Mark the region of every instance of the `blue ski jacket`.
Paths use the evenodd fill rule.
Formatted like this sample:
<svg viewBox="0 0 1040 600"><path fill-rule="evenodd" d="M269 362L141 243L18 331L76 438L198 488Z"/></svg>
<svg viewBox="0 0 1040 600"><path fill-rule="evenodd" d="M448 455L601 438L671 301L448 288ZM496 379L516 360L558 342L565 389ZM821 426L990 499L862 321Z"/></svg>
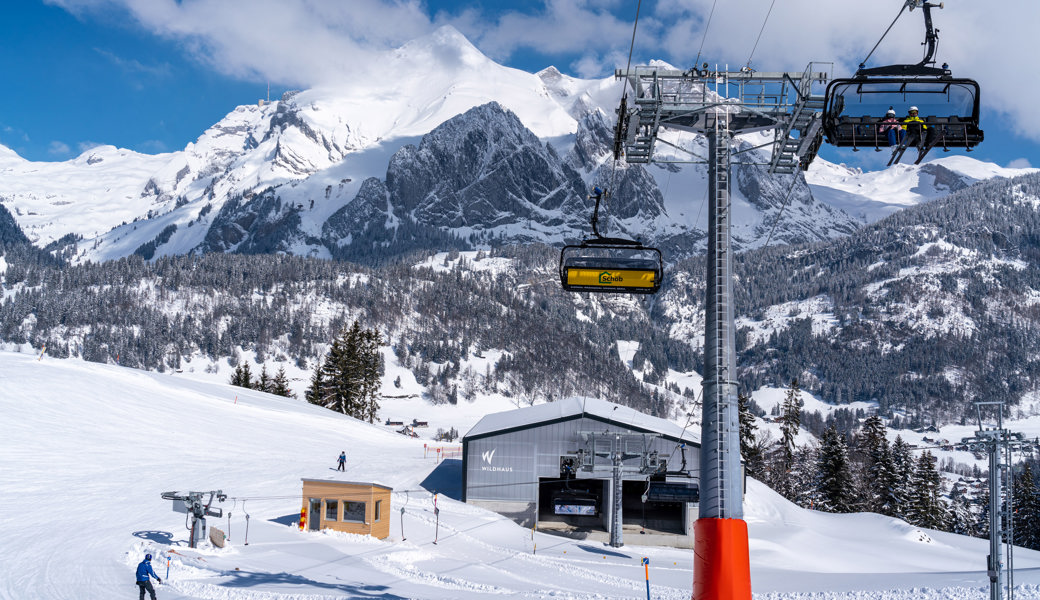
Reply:
<svg viewBox="0 0 1040 600"><path fill-rule="evenodd" d="M153 577L157 580L161 579L155 574L150 561L144 560L137 566L136 576L136 580L144 582L149 580L149 576Z"/></svg>

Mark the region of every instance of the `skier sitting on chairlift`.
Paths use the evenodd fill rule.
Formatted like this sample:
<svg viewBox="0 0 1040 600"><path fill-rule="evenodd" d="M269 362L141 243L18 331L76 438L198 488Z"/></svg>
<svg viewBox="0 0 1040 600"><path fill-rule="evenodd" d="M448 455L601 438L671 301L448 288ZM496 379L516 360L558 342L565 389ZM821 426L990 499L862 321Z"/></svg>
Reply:
<svg viewBox="0 0 1040 600"><path fill-rule="evenodd" d="M886 135L889 146L897 146L903 139L905 135L901 125L901 122L896 115L894 109L890 108L887 112L885 117L881 122L879 132Z"/></svg>

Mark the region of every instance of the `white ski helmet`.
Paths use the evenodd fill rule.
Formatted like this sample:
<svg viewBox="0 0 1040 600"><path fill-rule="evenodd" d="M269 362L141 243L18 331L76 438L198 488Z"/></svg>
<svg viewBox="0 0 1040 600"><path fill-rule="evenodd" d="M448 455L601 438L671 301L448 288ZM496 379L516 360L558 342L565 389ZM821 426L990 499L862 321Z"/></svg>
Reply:
<svg viewBox="0 0 1040 600"><path fill-rule="evenodd" d="M895 116L896 114L894 110L894 109L891 108L887 111L886 116Z"/></svg>
<svg viewBox="0 0 1040 600"><path fill-rule="evenodd" d="M910 113L911 112L919 112L919 111L918 107L914 106L912 106L908 109Z"/></svg>

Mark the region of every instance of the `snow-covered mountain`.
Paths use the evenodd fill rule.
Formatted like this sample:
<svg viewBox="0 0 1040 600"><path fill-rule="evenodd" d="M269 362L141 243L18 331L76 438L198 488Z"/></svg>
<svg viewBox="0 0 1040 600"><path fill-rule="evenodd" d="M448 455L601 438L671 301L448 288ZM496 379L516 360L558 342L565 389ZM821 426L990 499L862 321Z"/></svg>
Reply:
<svg viewBox="0 0 1040 600"><path fill-rule="evenodd" d="M654 241L678 257L700 251L705 243L707 178L704 165L614 165L610 151L614 108L622 87L615 79L583 80L566 76L551 67L535 75L498 65L480 53L456 30L446 27L385 54L371 78L338 86L289 93L271 104L239 106L181 151L151 156L103 145L61 164L31 162L0 146L0 203L38 247L74 237L76 260L104 260L138 253L147 256L212 251L272 252L355 258L421 247L471 247L496 241L539 241L555 243L587 234L590 207L586 193L594 183L612 190L604 212L610 230ZM916 167L901 166L875 175L817 161L806 182L796 182L786 209L781 209L791 180L767 176L762 167L736 165L734 245L744 249L764 244L771 230L775 242L793 243L838 237L901 206L913 204L978 179L1013 173L960 156ZM689 134L669 140L697 150L705 141ZM757 134L740 141L744 149L762 143ZM749 150L747 162L763 162L763 153Z"/></svg>
<svg viewBox="0 0 1040 600"><path fill-rule="evenodd" d="M974 159L964 155L951 155L926 162L920 165L900 164L878 171L865 171L834 164L817 157L806 174L806 179L815 198L827 205L838 207L862 223L872 223L901 209L934 199L962 189L974 183L999 177L1011 178L1038 170L1030 168L1007 168Z"/></svg>

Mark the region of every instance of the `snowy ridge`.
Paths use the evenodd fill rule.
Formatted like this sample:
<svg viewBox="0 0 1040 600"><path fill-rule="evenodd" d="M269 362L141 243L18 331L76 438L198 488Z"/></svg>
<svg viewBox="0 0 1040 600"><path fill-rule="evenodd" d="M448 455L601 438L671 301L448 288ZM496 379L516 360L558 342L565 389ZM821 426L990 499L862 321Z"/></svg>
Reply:
<svg viewBox="0 0 1040 600"><path fill-rule="evenodd" d="M458 238L469 248L488 243L471 237L489 227L460 226L401 208L370 182L390 183L388 170L397 154L460 115L494 102L513 115L538 142L525 142L532 151L545 154L553 170L573 168L580 177L568 184L567 199L558 210L521 214L497 210L494 233L506 241L558 242L588 233L584 193L594 184L616 186L602 218L610 231L653 240L679 258L704 249L706 176L704 165L614 166L609 146L621 84L612 78L581 81L550 67L534 75L502 66L485 57L455 29L447 26L389 52L371 66L371 76L333 86L289 93L276 103L238 106L182 151L150 156L110 147L93 148L75 159L60 163L32 163L0 147L0 199L35 245L42 247L69 234L80 237L74 260L107 260L138 252L148 257L209 251L288 252L301 255L354 257L374 251L349 247L374 240L379 232L408 248L401 236ZM795 243L839 237L890 212L941 195L978 180L1019 173L956 155L919 166L905 166L864 174L818 160L808 174L809 187L798 181L786 210L782 207L790 185L787 178L767 177L761 167L734 167L739 186L733 190L735 246L746 250L770 242ZM703 138L666 131L662 136L694 151L703 151ZM498 172L499 178L538 182L538 175L513 164ZM498 199L490 185L481 198L470 193L460 211ZM559 185L528 201L538 206L558 203ZM761 144L767 134L756 134L741 142L746 147ZM745 153L750 163L768 161L762 151Z"/></svg>
<svg viewBox="0 0 1040 600"><path fill-rule="evenodd" d="M622 549L531 532L498 515L451 499L458 491L459 463L423 458L423 444L305 403L226 385L72 360L39 359L32 353L0 352L0 407L7 417L0 447L3 513L19 517L0 521L0 533L7 541L0 552L0 598L66 599L71 588L84 600L112 598L114 589L131 590L133 568L145 552L153 552L163 581L160 597L238 600L285 600L380 595L415 598L633 598L645 590L641 557L649 557L652 596L676 600L690 597L692 556L689 550L641 546L630 535ZM778 600L813 598L904 600L924 598L986 598L985 541L910 527L902 522L872 514L834 515L798 509L751 479L744 509L749 526L753 585L756 597ZM343 448L349 456L345 479L378 482L392 486L391 537L382 541L336 533L301 532L293 526L300 507L300 477L336 478L330 466ZM228 548L187 549L183 517L158 496L166 490L219 488L229 494L222 517L208 521L231 535ZM1040 599L1040 552L1016 550L1016 598ZM37 510L42 499L73 495L78 510ZM433 488L439 490L439 543L434 545ZM251 516L246 546L246 512Z"/></svg>
<svg viewBox="0 0 1040 600"><path fill-rule="evenodd" d="M1009 178L1038 171L1034 168L1006 168L961 155L953 155L932 159L920 165L898 164L884 170L865 172L817 158L805 175L814 196L826 204L840 208L853 217L865 223L872 223L901 209L944 196L977 182L997 178Z"/></svg>

